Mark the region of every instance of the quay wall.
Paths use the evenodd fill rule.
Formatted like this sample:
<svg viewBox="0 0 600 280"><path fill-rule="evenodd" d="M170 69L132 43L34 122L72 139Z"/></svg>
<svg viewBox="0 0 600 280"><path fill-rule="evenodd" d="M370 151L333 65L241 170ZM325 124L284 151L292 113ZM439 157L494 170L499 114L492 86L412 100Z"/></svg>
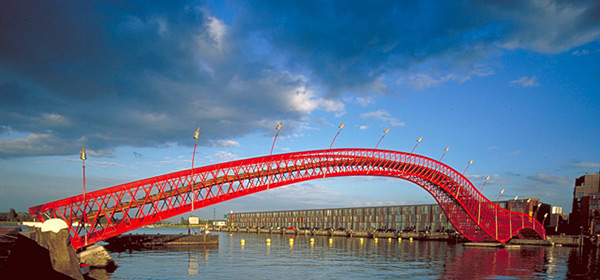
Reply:
<svg viewBox="0 0 600 280"><path fill-rule="evenodd" d="M456 233L434 232L409 232L389 231L385 232L369 231L336 230L326 230L274 229L263 229L241 228L219 227L215 227L208 230L214 231L238 233L276 234L287 235L327 236L352 237L377 238L395 238L422 240L442 240L451 241L461 240L463 237Z"/></svg>
<svg viewBox="0 0 600 280"><path fill-rule="evenodd" d="M238 228L222 227L209 228L213 231L244 233L271 234L294 235L323 236L339 236L352 237L375 238L395 238L422 240L437 240L442 241L465 242L469 241L457 233L433 232L408 232L390 231L386 232L368 231L355 231L349 230L345 231L337 230L318 230L264 229ZM547 240L523 239L512 239L506 244L515 245L548 246L571 246L580 247L585 246L600 247L600 238L592 236L574 236L556 235L554 236L547 236Z"/></svg>

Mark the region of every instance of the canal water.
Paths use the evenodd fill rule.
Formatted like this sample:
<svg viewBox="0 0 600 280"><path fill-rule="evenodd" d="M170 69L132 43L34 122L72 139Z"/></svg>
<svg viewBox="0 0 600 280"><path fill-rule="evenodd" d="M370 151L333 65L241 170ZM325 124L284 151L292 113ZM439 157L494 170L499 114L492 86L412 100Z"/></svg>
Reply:
<svg viewBox="0 0 600 280"><path fill-rule="evenodd" d="M600 279L600 250L563 247L525 247L510 249L471 247L439 241L380 240L339 237L316 236L242 233L215 232L221 241L218 247L185 247L136 251L110 252L119 268L106 276L111 279L316 279ZM187 229L161 228L142 228L133 233L162 234L186 233Z"/></svg>

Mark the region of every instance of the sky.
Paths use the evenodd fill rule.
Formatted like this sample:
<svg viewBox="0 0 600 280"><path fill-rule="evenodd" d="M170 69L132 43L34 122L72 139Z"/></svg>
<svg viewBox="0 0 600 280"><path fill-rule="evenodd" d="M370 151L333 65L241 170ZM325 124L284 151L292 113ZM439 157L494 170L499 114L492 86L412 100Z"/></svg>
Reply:
<svg viewBox="0 0 600 280"><path fill-rule="evenodd" d="M449 145L443 162L463 173L479 190L490 175L482 194L495 201L502 189L506 190L500 198L534 197L570 212L575 178L600 169L600 2L540 0L522 1L91 1L34 1L0 0L0 211L26 211L29 207L82 193L81 145L87 147L86 184L87 192L192 167L193 133L200 126L195 166L267 155L270 151L277 123L284 122L274 147L274 154L328 148L343 121L346 125L333 144L333 148L374 148L386 128L390 128L378 148L409 153L423 136L414 152L438 160ZM403 180L381 177L348 177L315 180L258 193L195 211L202 218L220 218L227 212L262 211L436 203L422 188Z"/></svg>

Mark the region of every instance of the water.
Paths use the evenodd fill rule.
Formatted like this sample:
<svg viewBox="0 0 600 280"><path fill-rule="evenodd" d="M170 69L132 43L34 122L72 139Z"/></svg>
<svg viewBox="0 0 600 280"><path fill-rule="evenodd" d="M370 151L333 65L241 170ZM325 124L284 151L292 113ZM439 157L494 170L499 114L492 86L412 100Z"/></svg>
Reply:
<svg viewBox="0 0 600 280"><path fill-rule="evenodd" d="M314 279L600 279L600 249L584 250L565 247L523 247L516 249L505 249L472 247L435 241L420 241L398 240L379 239L377 243L372 239L337 237L330 244L329 237L244 233L226 233L216 232L220 239L219 247L190 247L137 251L111 252L111 255L120 267L107 277L111 279ZM185 233L186 229L146 229L138 229L136 233L160 233L164 234ZM266 244L266 238L271 238L271 245ZM243 238L246 245L240 244ZM289 238L294 239L291 245ZM314 243L309 242L314 237Z"/></svg>

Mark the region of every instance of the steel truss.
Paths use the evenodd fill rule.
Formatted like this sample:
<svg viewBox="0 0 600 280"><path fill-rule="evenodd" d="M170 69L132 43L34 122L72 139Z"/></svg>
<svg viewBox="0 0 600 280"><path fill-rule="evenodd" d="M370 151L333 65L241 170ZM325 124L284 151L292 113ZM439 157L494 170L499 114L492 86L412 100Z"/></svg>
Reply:
<svg viewBox="0 0 600 280"><path fill-rule="evenodd" d="M30 213L42 222L50 218L59 218L65 220L69 226L72 245L77 249L125 232L191 211L193 199L196 209L270 189L319 178L343 176L384 176L400 178L417 184L430 193L440 205L449 220L458 231L471 241L496 241L504 243L522 230L535 231L540 238L545 239L545 230L537 220L523 213L510 211L500 207L483 196L465 176L439 161L415 154L393 151L369 149L333 149L299 152L245 159L180 171L111 187L87 193L85 197L79 195L29 208Z"/></svg>

